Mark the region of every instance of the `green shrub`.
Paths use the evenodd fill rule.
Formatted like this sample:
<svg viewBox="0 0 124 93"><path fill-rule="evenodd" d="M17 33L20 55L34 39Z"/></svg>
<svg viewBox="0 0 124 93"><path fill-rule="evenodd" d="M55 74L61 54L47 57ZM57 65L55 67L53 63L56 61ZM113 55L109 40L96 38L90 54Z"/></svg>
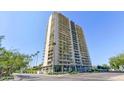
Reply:
<svg viewBox="0 0 124 93"><path fill-rule="evenodd" d="M75 71L70 71L67 73L72 74L77 74L79 72Z"/></svg>

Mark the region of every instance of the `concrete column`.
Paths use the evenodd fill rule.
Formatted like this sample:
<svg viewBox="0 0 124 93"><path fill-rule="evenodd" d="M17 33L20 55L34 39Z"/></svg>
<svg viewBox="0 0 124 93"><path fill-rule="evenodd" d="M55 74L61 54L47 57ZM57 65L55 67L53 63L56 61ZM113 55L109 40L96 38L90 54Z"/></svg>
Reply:
<svg viewBox="0 0 124 93"><path fill-rule="evenodd" d="M77 71L77 68L75 64L75 71Z"/></svg>
<svg viewBox="0 0 124 93"><path fill-rule="evenodd" d="M63 74L63 64L61 67L62 72Z"/></svg>

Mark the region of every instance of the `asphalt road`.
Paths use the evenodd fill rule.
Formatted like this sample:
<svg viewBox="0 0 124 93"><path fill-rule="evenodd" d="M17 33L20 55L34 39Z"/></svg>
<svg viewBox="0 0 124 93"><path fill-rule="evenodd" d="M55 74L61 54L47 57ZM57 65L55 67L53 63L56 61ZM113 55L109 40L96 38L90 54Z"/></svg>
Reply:
<svg viewBox="0 0 124 93"><path fill-rule="evenodd" d="M14 81L123 81L124 79L124 73L78 73L80 74L75 74L69 75L71 74L57 75L51 75L37 74L14 74Z"/></svg>

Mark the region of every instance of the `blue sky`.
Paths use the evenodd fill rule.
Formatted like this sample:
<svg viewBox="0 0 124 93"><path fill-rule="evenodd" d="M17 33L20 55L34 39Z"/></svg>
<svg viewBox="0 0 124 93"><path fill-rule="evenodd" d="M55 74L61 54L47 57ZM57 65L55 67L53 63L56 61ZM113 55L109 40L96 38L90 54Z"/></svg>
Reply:
<svg viewBox="0 0 124 93"><path fill-rule="evenodd" d="M62 13L69 18L75 22L83 27L85 36L87 43L91 60L93 65L108 63L108 58L109 58L120 53L124 53L124 12L94 12L96 11L89 12L91 11L85 12L76 12L73 11L69 12L60 12ZM8 49L17 49L19 52L27 54L31 54L34 53L39 50L41 52L39 56L39 63L41 63L42 58L42 54L44 46L46 30L46 28L48 20L49 17L52 12L0 12L0 35L5 35L5 38L2 43L4 47L6 47ZM32 64L34 64L33 61Z"/></svg>

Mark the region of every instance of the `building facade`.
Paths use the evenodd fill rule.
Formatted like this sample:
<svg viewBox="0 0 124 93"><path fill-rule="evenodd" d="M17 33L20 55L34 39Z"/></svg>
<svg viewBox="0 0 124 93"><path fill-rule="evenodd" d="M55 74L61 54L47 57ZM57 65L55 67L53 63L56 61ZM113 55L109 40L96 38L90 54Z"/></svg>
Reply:
<svg viewBox="0 0 124 93"><path fill-rule="evenodd" d="M86 43L83 32L82 28L78 25L76 24L60 13L55 12L50 16L47 28L46 38L45 47L44 61L42 69L42 71L47 73L52 72L62 72L75 71L82 72L87 71L90 67L91 69L91 64L89 55Z"/></svg>

